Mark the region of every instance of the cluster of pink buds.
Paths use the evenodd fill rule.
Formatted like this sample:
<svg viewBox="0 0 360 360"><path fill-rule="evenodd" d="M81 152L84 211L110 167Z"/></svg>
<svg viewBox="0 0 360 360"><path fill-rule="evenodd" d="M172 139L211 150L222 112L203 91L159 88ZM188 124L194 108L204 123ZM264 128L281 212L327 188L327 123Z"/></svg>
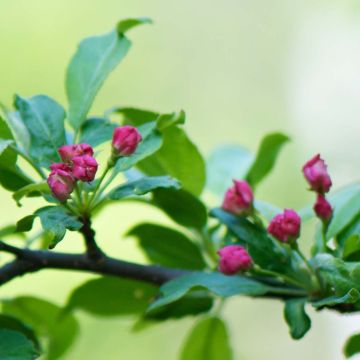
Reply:
<svg viewBox="0 0 360 360"><path fill-rule="evenodd" d="M293 243L299 237L300 233L301 219L299 215L295 211L291 209L285 209L283 213L275 216L270 223L268 227L268 232L273 236L280 241L284 243Z"/></svg>
<svg viewBox="0 0 360 360"><path fill-rule="evenodd" d="M303 168L303 173L306 179L310 186L311 190L317 193L317 199L315 204L313 208L316 214L322 221L326 223L330 220L332 216L333 210L330 204L326 198L325 193L329 192L332 185L332 182L327 170L327 166L324 161L318 154L306 163Z"/></svg>
<svg viewBox="0 0 360 360"><path fill-rule="evenodd" d="M236 215L245 214L251 212L253 205L254 195L253 197L253 192L250 186L246 181L242 180L233 180L233 186L226 191L223 202L222 207L225 211L232 213Z"/></svg>
<svg viewBox="0 0 360 360"><path fill-rule="evenodd" d="M58 150L60 156L63 162L50 165L51 172L48 177L48 184L54 196L61 201L66 201L70 196L78 180L85 182L91 182L95 177L98 165L93 156L94 152L91 146L87 144L77 144L73 145L67 145L61 146Z"/></svg>
<svg viewBox="0 0 360 360"><path fill-rule="evenodd" d="M228 245L218 250L218 255L220 256L219 267L219 271L226 275L233 275L240 271L245 271L249 270L252 266L252 260L250 256L245 248L239 245Z"/></svg>

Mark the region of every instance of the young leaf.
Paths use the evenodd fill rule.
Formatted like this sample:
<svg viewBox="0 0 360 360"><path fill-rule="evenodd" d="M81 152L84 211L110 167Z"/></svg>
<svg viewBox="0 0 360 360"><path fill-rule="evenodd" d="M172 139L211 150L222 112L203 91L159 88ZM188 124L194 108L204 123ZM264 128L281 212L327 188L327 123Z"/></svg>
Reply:
<svg viewBox="0 0 360 360"><path fill-rule="evenodd" d="M153 192L153 204L155 205L165 212L169 217L182 226L201 229L206 225L207 219L207 211L205 206L199 199L189 192L185 190L165 189L158 189Z"/></svg>
<svg viewBox="0 0 360 360"><path fill-rule="evenodd" d="M49 206L38 209L34 214L34 215L39 217L42 225L43 229L49 233L52 234L53 238L50 248L54 248L58 242L60 242L63 238L65 236L66 230L75 231L80 229L83 224L75 217L67 212L64 208L57 206Z"/></svg>
<svg viewBox="0 0 360 360"><path fill-rule="evenodd" d="M100 118L91 118L82 123L81 130L80 143L86 143L92 146L92 147L96 147L100 145L105 142L110 141L112 138L114 129L116 128L116 124L112 123L106 119Z"/></svg>
<svg viewBox="0 0 360 360"><path fill-rule="evenodd" d="M140 246L150 260L154 263L169 267L182 268L193 270L203 269L206 266L204 260L198 247L188 238L183 234L175 230L155 224L151 224L143 223L131 229L127 235L136 237L139 241Z"/></svg>
<svg viewBox="0 0 360 360"><path fill-rule="evenodd" d="M182 276L171 281L160 287L161 297L151 304L148 310L149 313L168 304L175 302L187 294L190 290L200 287L206 289L215 294L222 297L227 297L235 295L241 295L258 296L267 293L270 289L269 287L258 282L242 276L226 276L220 273L215 272L211 273L194 272L188 275Z"/></svg>
<svg viewBox="0 0 360 360"><path fill-rule="evenodd" d="M360 234L352 234L344 243L343 253L342 255L343 259L349 261L360 261Z"/></svg>
<svg viewBox="0 0 360 360"><path fill-rule="evenodd" d="M33 195L40 196L44 193L49 193L50 191L48 184L44 181L45 182L30 184L16 191L13 195L14 200L17 202L18 206L21 206L20 200L24 197L27 196L35 196Z"/></svg>
<svg viewBox="0 0 360 360"><path fill-rule="evenodd" d="M162 188L166 189L168 188L179 189L180 185L178 181L168 176L159 176L157 177L144 177L140 179L126 183L115 188L108 194L108 198L112 200L119 200L126 197L144 195L157 189Z"/></svg>
<svg viewBox="0 0 360 360"><path fill-rule="evenodd" d="M327 231L326 236L328 240L335 236L343 230L360 212L360 183L348 186L331 196L329 200L334 210L333 216Z"/></svg>
<svg viewBox="0 0 360 360"><path fill-rule="evenodd" d="M261 143L257 153L256 158L246 178L249 183L255 188L271 171L274 166L281 149L282 149L283 145L289 141L289 137L281 133L273 133L264 137Z"/></svg>
<svg viewBox="0 0 360 360"><path fill-rule="evenodd" d="M118 32L121 34L123 34L133 28L140 25L147 24L151 24L152 22L153 21L149 18L144 17L142 18L132 18L123 20L118 23L117 28Z"/></svg>
<svg viewBox="0 0 360 360"><path fill-rule="evenodd" d="M73 291L67 303L66 309L71 310L76 309L80 309L94 315L106 316L110 316L134 314L142 314L148 305L151 298L155 296L157 292L157 287L144 282L125 279L121 279L113 277L102 277L96 279L90 280L85 283Z"/></svg>
<svg viewBox="0 0 360 360"><path fill-rule="evenodd" d="M352 335L347 341L344 347L344 355L347 357L345 358L349 358L356 354L360 353L360 334L354 334L356 335Z"/></svg>
<svg viewBox="0 0 360 360"><path fill-rule="evenodd" d="M293 339L301 339L307 332L311 326L311 321L308 315L306 314L305 309L306 299L295 299L291 300L287 300L285 303L284 316L286 321L289 326L291 335Z"/></svg>
<svg viewBox="0 0 360 360"><path fill-rule="evenodd" d="M64 126L65 112L63 108L56 102L47 96L40 95L27 99L17 96L15 97L15 105L19 112L22 120L27 129L30 136L30 146L29 153L35 162L40 166L48 167L51 163L61 161L57 149L66 143Z"/></svg>
<svg viewBox="0 0 360 360"><path fill-rule="evenodd" d="M63 314L61 308L56 305L41 299L33 297L20 297L3 301L3 313L16 317L35 330L38 335L47 338L47 360L52 360L59 359L68 349L74 343L79 331L79 326L75 318L70 314Z"/></svg>
<svg viewBox="0 0 360 360"><path fill-rule="evenodd" d="M232 184L232 179L243 179L246 175L252 163L254 158L253 154L243 147L235 145L225 145L214 150L207 160L207 188L221 199L223 198L225 192Z"/></svg>
<svg viewBox="0 0 360 360"><path fill-rule="evenodd" d="M0 329L0 359L5 360L33 360L39 357L39 353L35 348L32 342L25 336L21 333L16 331L4 329Z"/></svg>
<svg viewBox="0 0 360 360"><path fill-rule="evenodd" d="M131 20L120 22L114 30L104 35L91 37L82 41L79 46L69 65L66 77L66 90L69 103L69 121L74 128L78 129L84 121L96 95L106 78L123 59L126 55L132 43L123 35L125 31L137 25L148 22L147 20L141 19L138 20L132 19Z"/></svg>
<svg viewBox="0 0 360 360"><path fill-rule="evenodd" d="M232 352L229 343L227 331L224 323L220 318L211 316L200 320L193 328L189 336L188 336L182 349L180 359L185 360L195 359L198 360L232 360Z"/></svg>

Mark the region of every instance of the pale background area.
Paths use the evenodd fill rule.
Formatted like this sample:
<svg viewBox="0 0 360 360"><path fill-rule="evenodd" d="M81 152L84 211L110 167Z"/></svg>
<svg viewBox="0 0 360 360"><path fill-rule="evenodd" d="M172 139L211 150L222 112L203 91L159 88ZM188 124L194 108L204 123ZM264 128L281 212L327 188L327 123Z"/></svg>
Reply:
<svg viewBox="0 0 360 360"><path fill-rule="evenodd" d="M267 132L277 130L287 132L294 140L281 157L275 173L260 187L259 198L275 202L280 206L300 207L312 199L300 174L300 167L313 153L320 152L327 160L336 188L359 178L360 142L360 6L358 1L234 0L211 1L199 0L71 0L0 0L0 100L11 105L13 93L25 96L46 93L66 105L63 84L65 67L79 40L86 36L107 31L120 19L132 16L150 16L156 24L135 30L128 34L135 44L129 55L106 84L97 99L92 113L97 114L113 105L130 105L163 111L185 109L188 115L187 129L205 155L215 146L228 142L242 144L254 151L260 138ZM342 360L341 348L347 336L360 329L360 316L348 317L326 312L316 314L312 311L313 328L301 342L292 341L282 317L282 303L234 297L224 311L228 320L236 360L291 359ZM174 360L187 330L192 326L193 319L170 322L136 334L130 332L133 320L116 318L102 319L79 314L82 325L80 338L69 354L64 357L68 360L127 359ZM128 227L143 219L169 221L157 211L129 204L114 206L103 213L95 223L101 245L115 256L137 261L144 261L132 241L120 239ZM35 294L60 304L64 303L68 292L89 276L68 272L45 271L13 282L0 289L0 297L18 294ZM24 208L18 209L8 193L0 191L0 226L31 212L40 203L27 200ZM62 250L81 249L81 240L76 236L69 236L58 248Z"/></svg>

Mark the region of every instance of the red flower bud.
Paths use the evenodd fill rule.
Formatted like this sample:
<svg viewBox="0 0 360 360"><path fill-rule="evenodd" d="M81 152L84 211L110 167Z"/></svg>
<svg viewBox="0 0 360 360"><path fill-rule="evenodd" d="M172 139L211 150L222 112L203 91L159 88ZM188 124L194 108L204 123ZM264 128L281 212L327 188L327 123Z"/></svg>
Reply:
<svg viewBox="0 0 360 360"><path fill-rule="evenodd" d="M216 252L220 255L219 267L219 271L226 275L232 275L240 271L245 271L250 269L252 265L252 260L246 249L244 247L237 245L229 245L222 248Z"/></svg>
<svg viewBox="0 0 360 360"><path fill-rule="evenodd" d="M143 139L139 132L136 128L132 126L126 125L127 126L118 127L114 130L112 143L113 149L113 154L115 157L122 156L127 156L132 155L135 151L139 143Z"/></svg>
<svg viewBox="0 0 360 360"><path fill-rule="evenodd" d="M327 201L325 197L321 195L318 195L317 200L313 208L317 216L322 220L326 222L330 220L332 216L333 212L333 210L331 204Z"/></svg>
<svg viewBox="0 0 360 360"><path fill-rule="evenodd" d="M324 161L318 154L309 161L303 166L303 172L306 179L310 185L311 189L316 192L322 194L327 193L330 189L332 182L330 177L327 171L327 166Z"/></svg>
<svg viewBox="0 0 360 360"><path fill-rule="evenodd" d="M268 232L277 239L283 242L290 242L295 240L299 237L300 233L301 218L299 216L294 210L289 209L285 209L283 214L276 215L272 220L268 227Z"/></svg>
<svg viewBox="0 0 360 360"><path fill-rule="evenodd" d="M79 156L86 155L93 156L94 152L92 147L89 145L84 143L84 144L65 145L60 147L58 150L58 154L59 153L62 160L63 161L67 163L70 163L74 157Z"/></svg>
<svg viewBox="0 0 360 360"><path fill-rule="evenodd" d="M91 156L87 155L82 155L84 156L77 156L72 159L73 166L72 168L72 172L75 178L82 181L87 182L88 182L92 181L95 177L97 171L98 165L96 160Z"/></svg>
<svg viewBox="0 0 360 360"><path fill-rule="evenodd" d="M51 170L52 170L48 177L47 181L52 193L58 200L62 201L66 201L70 196L74 188L76 180L71 173L71 169L65 164L56 163L50 166Z"/></svg>
<svg viewBox="0 0 360 360"><path fill-rule="evenodd" d="M226 191L223 202L222 207L224 210L234 214L240 214L246 212L252 208L253 198L253 193L251 188L249 184L245 181L233 180L234 185Z"/></svg>

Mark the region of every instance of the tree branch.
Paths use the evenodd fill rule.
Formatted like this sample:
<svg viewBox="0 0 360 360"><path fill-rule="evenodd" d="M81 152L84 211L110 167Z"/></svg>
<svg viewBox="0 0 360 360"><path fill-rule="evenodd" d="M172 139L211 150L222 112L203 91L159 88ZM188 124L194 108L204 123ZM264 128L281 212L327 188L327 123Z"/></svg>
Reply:
<svg viewBox="0 0 360 360"><path fill-rule="evenodd" d="M86 215L84 215L81 220L83 224L83 227L79 230L80 232L83 236L85 241L86 249L86 253L89 258L95 261L100 261L105 255L101 249L98 246L95 240L95 231L92 229L91 222L90 218Z"/></svg>

